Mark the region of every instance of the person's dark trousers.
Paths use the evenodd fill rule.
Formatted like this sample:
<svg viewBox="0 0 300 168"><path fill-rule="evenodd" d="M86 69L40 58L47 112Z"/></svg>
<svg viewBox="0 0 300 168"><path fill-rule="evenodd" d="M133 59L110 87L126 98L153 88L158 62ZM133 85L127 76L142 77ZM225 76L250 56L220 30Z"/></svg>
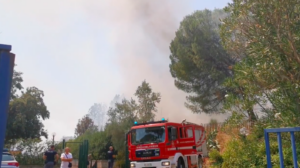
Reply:
<svg viewBox="0 0 300 168"><path fill-rule="evenodd" d="M45 168L54 168L54 162L47 162L44 167Z"/></svg>
<svg viewBox="0 0 300 168"><path fill-rule="evenodd" d="M114 160L108 160L108 168L113 168Z"/></svg>

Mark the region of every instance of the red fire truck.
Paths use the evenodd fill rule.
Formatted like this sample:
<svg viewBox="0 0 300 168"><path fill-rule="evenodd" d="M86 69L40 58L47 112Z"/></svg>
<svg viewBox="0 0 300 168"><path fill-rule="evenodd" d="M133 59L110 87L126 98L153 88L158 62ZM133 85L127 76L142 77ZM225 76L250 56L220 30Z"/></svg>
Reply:
<svg viewBox="0 0 300 168"><path fill-rule="evenodd" d="M132 168L179 168L202 168L204 159L208 154L206 143L206 139L204 127L199 125L184 121L180 123L169 122L163 119L160 121L143 123L139 123L135 122L135 124L127 134L127 142L129 154L130 166Z"/></svg>

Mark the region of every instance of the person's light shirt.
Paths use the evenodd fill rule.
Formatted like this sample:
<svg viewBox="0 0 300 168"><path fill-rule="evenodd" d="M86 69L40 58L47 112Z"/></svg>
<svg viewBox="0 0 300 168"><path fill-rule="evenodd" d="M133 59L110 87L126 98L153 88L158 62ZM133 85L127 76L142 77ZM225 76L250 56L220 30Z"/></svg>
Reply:
<svg viewBox="0 0 300 168"><path fill-rule="evenodd" d="M72 158L72 154L71 153L65 154L67 153L62 153L61 156L61 158L66 159L71 159ZM61 168L68 168L69 162L67 161L61 161Z"/></svg>

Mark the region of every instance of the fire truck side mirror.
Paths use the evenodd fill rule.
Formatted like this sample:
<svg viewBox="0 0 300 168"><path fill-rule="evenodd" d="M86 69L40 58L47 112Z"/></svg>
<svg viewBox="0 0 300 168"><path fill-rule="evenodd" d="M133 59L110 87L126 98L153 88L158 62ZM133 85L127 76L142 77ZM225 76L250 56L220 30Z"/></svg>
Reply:
<svg viewBox="0 0 300 168"><path fill-rule="evenodd" d="M177 138L177 129L173 127L171 129L171 140L176 140Z"/></svg>

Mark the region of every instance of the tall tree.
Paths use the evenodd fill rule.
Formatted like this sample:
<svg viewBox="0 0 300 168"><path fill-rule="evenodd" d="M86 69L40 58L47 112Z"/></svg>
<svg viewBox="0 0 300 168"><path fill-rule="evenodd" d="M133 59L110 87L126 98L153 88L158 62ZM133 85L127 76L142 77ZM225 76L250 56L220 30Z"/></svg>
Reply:
<svg viewBox="0 0 300 168"><path fill-rule="evenodd" d="M43 100L44 92L35 87L27 88L25 92L22 92L21 96L14 98L10 103L8 117L7 122L6 141L22 138L25 139L30 138L34 139L35 137L39 139L42 135L47 138L48 135L43 125L42 120L48 119L50 114Z"/></svg>
<svg viewBox="0 0 300 168"><path fill-rule="evenodd" d="M95 131L97 130L97 126L95 126L93 120L87 115L86 115L81 119L79 119L77 125L75 129L75 136L77 137L83 135L86 131L90 130L91 131Z"/></svg>
<svg viewBox="0 0 300 168"><path fill-rule="evenodd" d="M140 86L139 85L135 93L135 96L137 96L139 104L138 106L138 110L139 118L144 121L146 121L153 120L155 116L153 113L153 112L157 112L156 105L156 104L160 102L161 98L161 97L160 93L156 93L152 92L152 90L149 84L145 81L144 80Z"/></svg>
<svg viewBox="0 0 300 168"><path fill-rule="evenodd" d="M190 95L187 98L186 107L195 113L219 113L227 91L223 84L224 80L229 77L232 77L231 67L235 64L235 59L232 59L224 49L221 44L219 33L219 27L220 21L215 18L221 19L227 15L223 10L208 11L210 10L204 10L202 11L197 11L192 14L185 17L176 33L176 37L172 41L170 47L171 54L170 56L171 62L170 67L170 71L175 81L175 86L179 89L184 91Z"/></svg>
<svg viewBox="0 0 300 168"><path fill-rule="evenodd" d="M98 130L102 130L104 128L106 120L106 109L107 109L105 105L105 104L96 103L89 109L88 116L93 120L94 124L98 127Z"/></svg>
<svg viewBox="0 0 300 168"><path fill-rule="evenodd" d="M154 119L154 113L152 113L156 111L156 104L160 102L161 98L160 94L153 92L149 84L144 80L141 85L136 89L135 96L137 97L137 101L133 99L128 100L124 99L120 102L116 101L115 105L110 107L108 111L108 122L105 131L107 131L108 135L111 135L111 140L115 147L119 151L118 156L118 161L120 165L125 165L125 143L124 145L125 137L125 133L130 130L133 125L135 121L148 121Z"/></svg>
<svg viewBox="0 0 300 168"><path fill-rule="evenodd" d="M223 44L230 53L235 51L242 56L239 63L234 67L235 75L235 79L228 81L228 85L236 88L242 86L246 89L243 96L247 98L243 101L232 98L230 102L235 102L239 101L245 108L249 104L259 104L264 112L267 112L271 116L278 112L282 112L286 116L291 116L293 120L297 118L298 123L300 120L299 114L300 106L300 92L299 88L300 80L300 56L299 23L300 5L298 0L291 0L287 1L281 0L276 1L270 0L255 0L249 1L239 0L235 0L224 9L231 15L223 20L223 24L221 28L221 32ZM272 109L269 109L266 100L272 104Z"/></svg>
<svg viewBox="0 0 300 168"><path fill-rule="evenodd" d="M11 94L11 99L17 98L18 97L17 93L18 89L19 91L23 89L22 82L23 82L22 73L23 72L19 72L14 70L13 75L12 81Z"/></svg>
<svg viewBox="0 0 300 168"><path fill-rule="evenodd" d="M111 102L110 101L110 106L108 107L115 108L115 104L117 103L121 103L124 98L124 96L119 95L115 95L115 96Z"/></svg>
<svg viewBox="0 0 300 168"><path fill-rule="evenodd" d="M120 151L125 151L125 143L124 145L125 139L125 133L130 130L131 127L137 119L136 111L137 111L138 106L136 102L133 99L129 100L123 99L121 103L117 103L115 104L115 108L110 108L108 112L108 122L106 128L106 130L111 137L112 142L114 145L115 149L119 150ZM118 164L119 164L123 165L125 160L125 154L119 153L118 156Z"/></svg>

